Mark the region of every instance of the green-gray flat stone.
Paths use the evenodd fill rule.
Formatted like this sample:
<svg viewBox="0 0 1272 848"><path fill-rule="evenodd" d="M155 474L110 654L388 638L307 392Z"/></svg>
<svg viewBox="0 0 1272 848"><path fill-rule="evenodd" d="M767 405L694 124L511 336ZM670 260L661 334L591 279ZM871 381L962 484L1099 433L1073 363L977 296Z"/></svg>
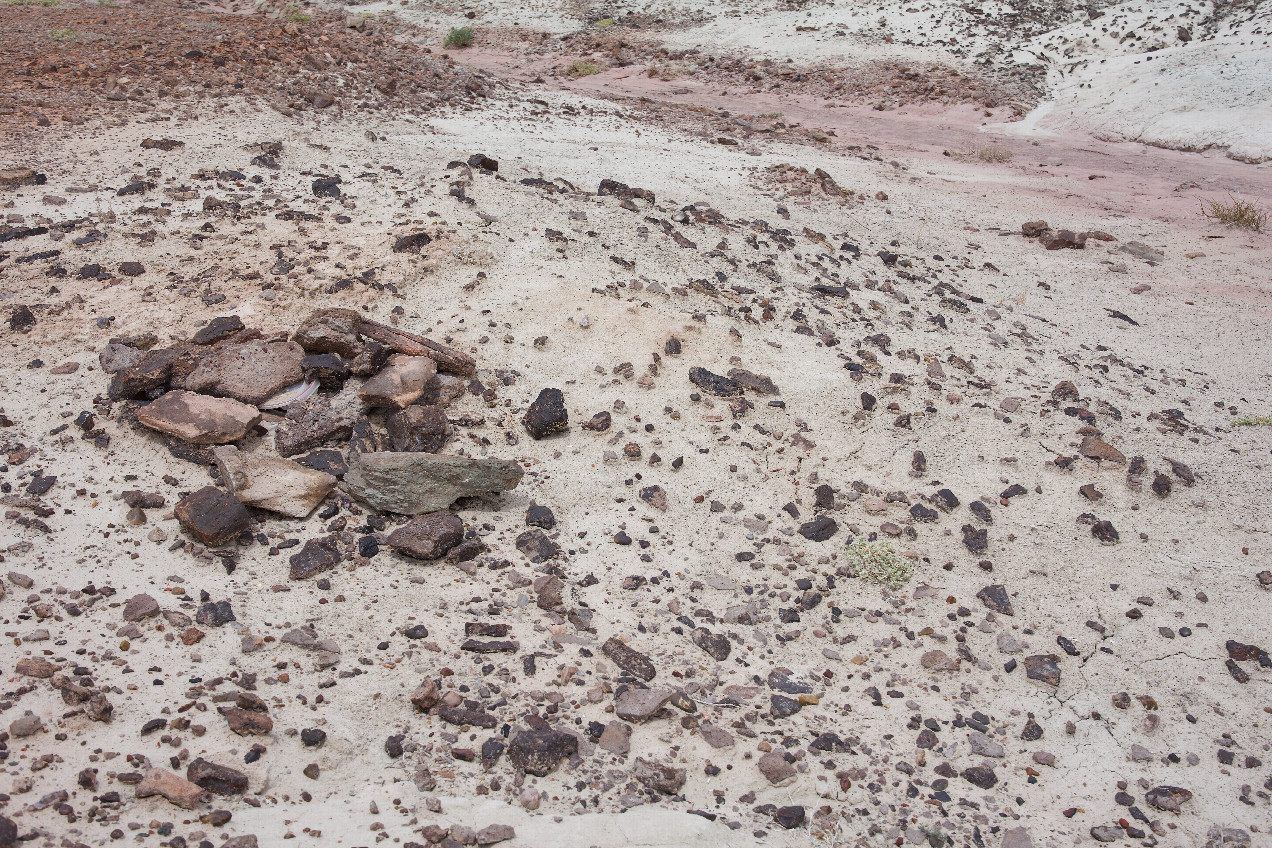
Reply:
<svg viewBox="0 0 1272 848"><path fill-rule="evenodd" d="M525 472L515 460L476 459L418 453L370 452L353 455L345 479L351 495L380 510L409 515L445 510L458 498L514 489Z"/></svg>

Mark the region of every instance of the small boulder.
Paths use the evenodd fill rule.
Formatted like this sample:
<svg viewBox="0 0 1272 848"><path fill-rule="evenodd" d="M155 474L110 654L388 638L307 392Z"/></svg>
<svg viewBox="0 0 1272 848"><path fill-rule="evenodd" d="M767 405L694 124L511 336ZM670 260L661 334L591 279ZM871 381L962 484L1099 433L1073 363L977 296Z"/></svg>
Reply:
<svg viewBox="0 0 1272 848"><path fill-rule="evenodd" d="M453 513L438 511L417 516L406 524L394 530L388 537L389 546L406 555L420 560L434 560L442 557L463 539L464 528L462 519Z"/></svg>
<svg viewBox="0 0 1272 848"><path fill-rule="evenodd" d="M531 405L523 419L523 423L528 433L536 440L568 430L568 413L565 407L562 390L554 388L545 388Z"/></svg>
<svg viewBox="0 0 1272 848"><path fill-rule="evenodd" d="M212 546L222 545L251 527L250 515L237 498L213 486L206 486L182 499L175 505L174 512L182 527L200 543Z"/></svg>

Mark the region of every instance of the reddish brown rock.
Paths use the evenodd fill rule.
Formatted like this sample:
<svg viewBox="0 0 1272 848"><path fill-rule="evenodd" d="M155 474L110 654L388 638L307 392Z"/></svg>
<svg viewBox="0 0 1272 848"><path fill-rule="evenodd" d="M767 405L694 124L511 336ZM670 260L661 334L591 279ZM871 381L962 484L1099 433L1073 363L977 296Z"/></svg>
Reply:
<svg viewBox="0 0 1272 848"><path fill-rule="evenodd" d="M138 422L152 429L169 434L198 445L223 444L240 440L262 419L257 407L228 398L221 398L184 391L171 391L137 411Z"/></svg>
<svg viewBox="0 0 1272 848"><path fill-rule="evenodd" d="M304 349L296 342L269 342L254 340L241 343L227 343L218 346L202 357L184 382L186 389L231 397L249 404L260 404L283 389L300 381L303 376L301 362L304 356Z"/></svg>
<svg viewBox="0 0 1272 848"><path fill-rule="evenodd" d="M418 516L396 530L387 538L389 546L408 556L423 560L434 560L445 556L447 552L462 540L464 531L462 519L453 513L442 511L438 511Z"/></svg>
<svg viewBox="0 0 1272 848"><path fill-rule="evenodd" d="M178 501L174 509L178 521L190 535L203 544L216 546L228 542L250 527L250 517L243 505L233 496L213 486L207 486Z"/></svg>
<svg viewBox="0 0 1272 848"><path fill-rule="evenodd" d="M193 809L197 807L203 791L199 786L171 772L161 768L150 768L136 788L136 797L142 798L160 795L175 805L184 809Z"/></svg>

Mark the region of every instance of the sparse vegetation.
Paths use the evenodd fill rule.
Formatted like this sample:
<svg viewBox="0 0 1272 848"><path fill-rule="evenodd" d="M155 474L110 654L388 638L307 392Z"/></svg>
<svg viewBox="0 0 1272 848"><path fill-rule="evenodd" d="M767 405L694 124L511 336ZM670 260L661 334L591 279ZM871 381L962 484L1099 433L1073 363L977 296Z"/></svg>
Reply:
<svg viewBox="0 0 1272 848"><path fill-rule="evenodd" d="M612 26L615 24L615 20L612 18L605 18L600 20L595 23L595 27L604 29Z"/></svg>
<svg viewBox="0 0 1272 848"><path fill-rule="evenodd" d="M452 28L444 41L444 47L449 49L460 48L468 48L473 42L474 35L472 27L464 27L460 28Z"/></svg>
<svg viewBox="0 0 1272 848"><path fill-rule="evenodd" d="M910 580L913 572L913 564L908 560L897 556L894 546L888 541L869 542L864 537L858 536L845 547L848 564L856 574L858 578L882 584L894 590L901 588Z"/></svg>
<svg viewBox="0 0 1272 848"><path fill-rule="evenodd" d="M72 41L78 36L73 29L65 28L56 28L49 31L49 36L51 40L59 42Z"/></svg>
<svg viewBox="0 0 1272 848"><path fill-rule="evenodd" d="M301 9L299 5L295 3L289 3L284 7L282 15L283 19L292 23L304 24L312 22L312 17Z"/></svg>
<svg viewBox="0 0 1272 848"><path fill-rule="evenodd" d="M578 78L599 73L601 69L597 63L589 59L579 59L572 63L566 70L566 75L572 78Z"/></svg>
<svg viewBox="0 0 1272 848"><path fill-rule="evenodd" d="M1233 421L1233 425L1238 427L1249 426L1267 426L1272 427L1272 415L1260 415L1256 416L1247 416L1239 418Z"/></svg>
<svg viewBox="0 0 1272 848"><path fill-rule="evenodd" d="M1262 232L1268 224L1268 211L1251 202L1229 195L1228 201L1202 200L1202 215L1208 219L1228 226L1251 230L1253 232Z"/></svg>
<svg viewBox="0 0 1272 848"><path fill-rule="evenodd" d="M984 146L976 149L974 154L977 159L984 162L1000 163L1010 161L1014 154L1009 150L992 146Z"/></svg>

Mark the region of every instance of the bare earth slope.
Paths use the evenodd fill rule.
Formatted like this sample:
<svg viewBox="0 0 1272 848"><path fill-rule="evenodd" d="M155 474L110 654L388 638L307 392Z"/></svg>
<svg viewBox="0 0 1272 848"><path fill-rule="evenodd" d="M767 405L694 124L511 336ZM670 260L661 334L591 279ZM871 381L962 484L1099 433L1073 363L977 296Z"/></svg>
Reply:
<svg viewBox="0 0 1272 848"><path fill-rule="evenodd" d="M1271 399L1269 236L1214 225L1197 213L1204 198L1269 197L1269 170L1228 157L1088 138L982 135L983 91L945 105L917 92L881 111L873 97L829 99L815 90L744 91L614 63L580 80L550 72L562 59L492 44L442 59L436 33L381 18L294 20L155 5L135 48L71 42L58 59L3 57L60 78L12 75L0 197L0 303L3 307L0 620L4 623L0 845L457 845L653 845L1260 846L1269 840L1269 541L1267 472ZM227 452L156 432L150 401L184 390L225 411L311 377L317 396L289 409L264 402L227 437L247 463L283 455L304 409L349 417L291 455L340 479L286 476L288 495L316 494L305 518L234 501L280 472L225 472ZM504 493L460 498L422 523L373 504L351 472L371 446L381 453L514 461L524 476ZM371 395L391 347L430 376L399 414ZM0 6L34 38L113 12ZM319 308L355 329L296 334ZM864 546L902 576L891 587L871 579ZM211 485L221 499L191 519L192 495ZM397 481L414 491L428 471Z"/></svg>

